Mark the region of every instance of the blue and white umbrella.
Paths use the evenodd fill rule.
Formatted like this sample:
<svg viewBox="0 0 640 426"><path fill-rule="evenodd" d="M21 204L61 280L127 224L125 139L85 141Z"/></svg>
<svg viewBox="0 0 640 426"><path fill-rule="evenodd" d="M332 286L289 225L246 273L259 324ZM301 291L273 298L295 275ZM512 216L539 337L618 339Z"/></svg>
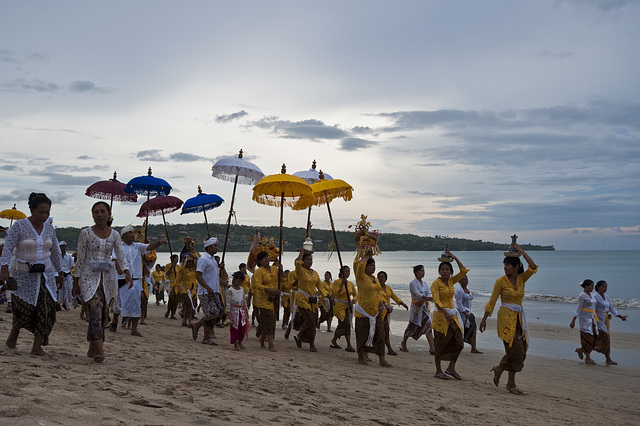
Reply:
<svg viewBox="0 0 640 426"><path fill-rule="evenodd" d="M172 188L166 180L152 176L152 170L149 166L147 175L136 177L130 180L126 185L124 189L124 193L134 193L140 195L146 195L147 199L147 206L149 205L149 200L151 195L156 196L167 196L171 192ZM149 212L147 207L146 217L146 222L148 225L148 220ZM145 227L145 241L147 238L147 227Z"/></svg>

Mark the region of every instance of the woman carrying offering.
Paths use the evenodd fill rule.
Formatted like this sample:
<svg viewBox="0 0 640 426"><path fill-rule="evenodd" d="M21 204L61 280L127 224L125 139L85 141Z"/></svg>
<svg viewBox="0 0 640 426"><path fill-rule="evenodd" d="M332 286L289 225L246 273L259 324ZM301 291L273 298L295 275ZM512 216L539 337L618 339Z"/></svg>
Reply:
<svg viewBox="0 0 640 426"><path fill-rule="evenodd" d="M110 206L106 202L100 201L93 205L91 212L95 225L83 229L79 235L77 255L72 292L74 296L81 295L83 302L88 308L89 321L87 335L90 347L86 355L98 363L105 360L103 345L105 339L104 332L109 323L109 310L117 297L115 267L111 259L114 252L130 288L133 285L126 256L122 248L120 234L108 225L111 214Z"/></svg>
<svg viewBox="0 0 640 426"><path fill-rule="evenodd" d="M182 326L188 327L192 327L192 320L194 313L194 307L192 295L192 289L197 288L196 265L196 259L187 254L182 267L178 272L176 279L176 285L180 299L182 302ZM215 338L213 331L211 337Z"/></svg>
<svg viewBox="0 0 640 426"><path fill-rule="evenodd" d="M302 348L302 343L309 343L311 352L317 352L315 344L318 302L315 296L316 291L320 291L321 283L318 273L311 268L313 261L311 253L305 253L305 249L300 249L299 255L295 261L295 270L298 286L295 302L298 314L294 320L294 329L299 330L294 339L298 348Z"/></svg>
<svg viewBox="0 0 640 426"><path fill-rule="evenodd" d="M392 366L385 359L384 327L382 317L384 306L381 286L375 276L375 261L372 257L371 250L363 258L354 260L354 268L358 293L358 301L355 307L355 331L359 364L366 365L371 361L366 353L373 353L378 355L380 365L386 367Z"/></svg>
<svg viewBox="0 0 640 426"><path fill-rule="evenodd" d="M60 248L50 216L51 201L44 193L30 193L28 205L31 213L27 218L16 221L7 232L5 242L0 259L0 284L12 277L17 281L18 289L12 292L11 298L13 315L12 327L6 342L8 348L15 349L20 331L23 327L35 335L31 355L45 356L42 346L48 345L48 337L56 321L56 301L58 288L64 284L62 274L58 274L62 269Z"/></svg>
<svg viewBox="0 0 640 426"><path fill-rule="evenodd" d="M618 365L610 357L610 314L621 319L622 321L626 321L627 317L618 313L611 303L609 296L605 294L607 290L608 285L606 281L602 280L597 282L595 286L596 312L599 321L597 323L600 339L602 339L601 347L606 358L606 365Z"/></svg>
<svg viewBox="0 0 640 426"><path fill-rule="evenodd" d="M498 366L492 368L494 375L493 382L498 387L500 377L503 371L508 371L509 375L508 381L506 386L508 391L517 395L526 395L517 386L515 380L516 373L522 370L528 346L528 328L524 311L522 305L525 283L536 272L538 267L531 258L519 245L512 243L511 247L525 258L528 264L528 268L525 272L519 257L506 257L503 261L505 275L496 280L492 294L489 301L485 306L485 312L479 327L480 333L485 331L487 318L491 315L499 296L501 300L501 306L498 311L497 326L498 337L503 340L506 354L501 360Z"/></svg>
<svg viewBox="0 0 640 426"><path fill-rule="evenodd" d="M406 345L407 341L410 337L417 341L423 335L425 335L429 345L429 351L431 355L435 355L434 341L431 327L432 323L428 310L428 302L433 300L428 284L423 279L425 275L424 265L416 265L413 269L415 278L410 284L410 291L412 299L411 307L409 309L409 322L405 330L402 343L399 349L404 352L409 352Z"/></svg>
<svg viewBox="0 0 640 426"><path fill-rule="evenodd" d="M439 379L448 380L447 374L458 380L463 380L455 368L457 359L464 346L462 331L462 321L454 305L453 299L455 290L453 285L464 277L469 271L456 256L447 250L445 253L456 261L461 272L453 276L453 268L450 262L441 262L438 269L440 276L430 285L434 304L437 309L434 313L432 326L434 333L435 358L436 372L434 376ZM449 361L448 368L443 372L441 366L441 360Z"/></svg>

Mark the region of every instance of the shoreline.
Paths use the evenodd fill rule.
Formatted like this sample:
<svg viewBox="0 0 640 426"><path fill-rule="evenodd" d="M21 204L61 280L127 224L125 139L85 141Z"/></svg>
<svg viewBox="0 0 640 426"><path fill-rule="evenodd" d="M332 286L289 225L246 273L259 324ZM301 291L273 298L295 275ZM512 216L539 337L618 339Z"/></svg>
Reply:
<svg viewBox="0 0 640 426"><path fill-rule="evenodd" d="M527 355L524 371L517 375L517 385L529 395L523 397L509 394L504 388L506 376L498 389L492 383L491 367L499 362L504 351L480 347L484 354L471 354L467 344L459 359L458 370L464 381L434 379L433 357L426 352L426 339L407 342L410 352L387 357L394 367L359 366L355 355L328 347L332 333L317 332L318 354L298 349L292 339L283 340L284 330L277 326L275 342L277 353L261 350L252 328L245 351L234 351L228 343L229 329L216 328L218 347L213 347L194 342L189 329L180 326L180 321L164 319L164 307L150 303L148 325L139 327L144 337L138 338L121 329L116 333L107 332L105 345L106 361L98 365L87 357L86 322L79 320L79 309L59 312L44 358L29 355L33 335L23 330L16 351L0 346L3 403L0 407L0 423L43 424L225 424L333 424L347 421L353 424L413 425L417 422L445 424L582 424L586 412L594 422L632 424L639 415L640 369L624 366L586 366L584 362ZM567 342L575 339L569 332L536 324L530 328L536 339L551 336ZM612 347L639 349L636 336L620 333L613 337ZM9 315L1 313L0 334L5 339L11 324ZM594 386L600 402L608 410L593 410ZM496 322L489 322L486 336L495 341L498 337L487 333ZM399 345L402 336L391 336L393 347Z"/></svg>

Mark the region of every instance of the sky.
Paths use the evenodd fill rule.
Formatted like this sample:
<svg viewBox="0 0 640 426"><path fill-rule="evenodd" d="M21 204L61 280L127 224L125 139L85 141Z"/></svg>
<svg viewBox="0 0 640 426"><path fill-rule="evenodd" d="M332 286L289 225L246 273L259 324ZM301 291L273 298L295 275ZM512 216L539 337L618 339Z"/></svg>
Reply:
<svg viewBox="0 0 640 426"><path fill-rule="evenodd" d="M172 184L173 195L185 200L196 195L198 186L225 199L224 205L207 213L209 223L226 223L234 184L211 177L211 166L221 158L243 153L267 175L279 173L284 162L288 173L309 169L314 159L318 168L354 187L352 201L336 200L331 204L336 230L346 230L364 214L380 232L448 236L508 243L515 232L521 243L553 245L558 249L640 249L640 38L640 2L636 0L450 1L108 1L0 1L0 209L16 206L26 213L29 192L45 192L53 200L52 213L56 227L92 225L90 207L96 200L83 195L89 184L112 177L114 170L124 183L148 170ZM258 228L279 223L279 209L252 202L252 186L239 184L234 206L237 223ZM140 203L114 203L114 225L136 224ZM331 229L325 207L312 210L313 228ZM168 223L202 223L202 214L167 214ZM284 212L284 225L306 227L306 212Z"/></svg>

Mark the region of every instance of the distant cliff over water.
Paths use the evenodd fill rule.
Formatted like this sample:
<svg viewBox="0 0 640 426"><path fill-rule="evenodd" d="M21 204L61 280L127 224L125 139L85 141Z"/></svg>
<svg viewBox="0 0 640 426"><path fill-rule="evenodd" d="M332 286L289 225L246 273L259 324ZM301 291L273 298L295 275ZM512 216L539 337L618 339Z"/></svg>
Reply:
<svg viewBox="0 0 640 426"><path fill-rule="evenodd" d="M448 241L452 251L485 251L506 250L508 242L498 243L441 236L419 236L411 234L390 234L383 234L380 240L380 247L382 251L437 251L442 250L444 241ZM243 225L231 225L229 233L229 241L227 245L227 251L236 252L245 252L249 250L250 244L250 237L257 229L263 235L278 241L279 230L278 226L258 227ZM207 237L206 229L204 223L186 224L167 225L173 251L179 251L182 247L182 237L191 236L198 242L204 241ZM293 251L300 247L305 238L305 228L291 228L287 227L282 229L286 251ZM333 240L332 230L312 229L311 234L317 251L325 251ZM76 249L80 228L68 227L56 229L58 239L66 241L70 250ZM355 242L351 231L337 231L338 243L341 251L355 251ZM216 236L219 240L220 253L224 244L226 225L220 224L210 224L209 229L212 236ZM148 234L151 241L165 238L164 225L149 225ZM526 250L555 250L553 245L543 246L526 244L523 240L520 245ZM123 225L115 225L114 229L119 230ZM506 235L506 241L511 239Z"/></svg>

